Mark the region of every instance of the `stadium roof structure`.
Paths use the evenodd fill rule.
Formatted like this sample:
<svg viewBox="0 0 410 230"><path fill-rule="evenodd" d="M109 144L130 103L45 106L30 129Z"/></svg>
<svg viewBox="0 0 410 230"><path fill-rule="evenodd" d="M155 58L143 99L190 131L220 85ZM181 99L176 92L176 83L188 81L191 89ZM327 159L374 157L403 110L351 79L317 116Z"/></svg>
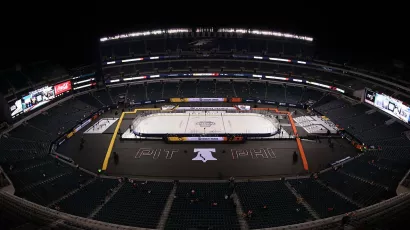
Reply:
<svg viewBox="0 0 410 230"><path fill-rule="evenodd" d="M196 33L206 32L213 33L213 32L222 33L239 34L240 35L244 34L259 35L267 37L272 37L293 39L302 41L313 42L313 38L308 36L296 35L296 34L273 31L255 29L235 28L221 28L217 29L211 28L199 28L195 29L185 28L177 28L173 29L162 29L147 31L133 32L124 34L120 34L113 36L104 37L100 38L100 42L104 42L114 40L147 36L158 35L170 34L185 33L195 32Z"/></svg>

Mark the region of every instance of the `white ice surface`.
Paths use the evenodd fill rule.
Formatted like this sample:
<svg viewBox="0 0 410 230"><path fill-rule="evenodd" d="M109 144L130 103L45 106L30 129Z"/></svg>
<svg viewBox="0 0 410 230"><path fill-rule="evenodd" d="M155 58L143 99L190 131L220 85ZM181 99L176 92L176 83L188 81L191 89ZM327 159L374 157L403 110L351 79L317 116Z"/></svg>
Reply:
<svg viewBox="0 0 410 230"><path fill-rule="evenodd" d="M141 118L137 121L133 123L134 132L148 134L156 133L161 134L168 134L177 133L181 134L186 133L211 134L240 133L254 134L257 133L272 133L276 132L278 124L274 118L268 118L264 115L252 113L216 113L208 114L197 112L193 113L164 113L152 114Z"/></svg>
<svg viewBox="0 0 410 230"><path fill-rule="evenodd" d="M105 119L101 119L96 123L84 132L86 134L100 134L107 130L108 128L118 120L118 118L103 118Z"/></svg>

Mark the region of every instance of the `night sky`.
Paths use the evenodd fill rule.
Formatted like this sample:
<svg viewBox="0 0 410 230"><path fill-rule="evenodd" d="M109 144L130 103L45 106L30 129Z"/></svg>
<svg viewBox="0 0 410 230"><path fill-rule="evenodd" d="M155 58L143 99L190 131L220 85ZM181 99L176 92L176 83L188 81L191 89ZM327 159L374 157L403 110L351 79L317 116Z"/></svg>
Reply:
<svg viewBox="0 0 410 230"><path fill-rule="evenodd" d="M173 2L168 5L154 3L157 7L139 4L122 3L116 1L94 2L95 5L84 5L89 3L70 1L67 5L61 4L45 4L41 6L35 3L35 10L29 7L21 11L17 9L19 21L2 15L3 31L8 31L2 35L2 61L0 65L0 69L10 68L17 63L23 64L44 60L51 60L64 66L70 68L93 63L98 57L98 38L105 35L114 35L118 33L144 30L152 28L199 27L217 26L222 27L238 27L268 29L278 31L311 36L315 39L317 51L321 59L332 60L339 62L364 63L377 66L384 65L391 66L393 60L400 60L408 64L408 54L409 46L406 36L408 28L404 6L373 5L365 7L354 4L333 1L316 5L308 4L298 5L296 1L284 6L269 0L269 8L260 4L250 7L251 0L242 6L237 1L224 8L207 1L194 1L190 4ZM105 3L105 7L97 6ZM54 6L49 10L50 5Z"/></svg>

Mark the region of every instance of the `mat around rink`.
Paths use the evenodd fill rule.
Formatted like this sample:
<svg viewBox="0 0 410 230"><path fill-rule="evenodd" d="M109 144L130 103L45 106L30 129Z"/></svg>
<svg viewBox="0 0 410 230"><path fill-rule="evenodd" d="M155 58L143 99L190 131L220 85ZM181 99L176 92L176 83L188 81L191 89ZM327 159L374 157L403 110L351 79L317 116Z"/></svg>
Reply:
<svg viewBox="0 0 410 230"><path fill-rule="evenodd" d="M252 179L259 178L305 175L324 168L330 163L348 156L356 155L355 149L342 139L336 140L342 147L332 150L324 143L318 143L299 141L305 145L305 154L310 166L309 170L305 169L298 143L295 139L259 141L253 140L241 144L225 143L182 143L168 144L159 140L120 140L120 131L126 130L130 126L137 111L132 112L126 112L117 116L110 114L105 114L98 120L84 128L84 132L94 125L101 125L104 119L116 120L103 132L90 133L83 135L77 134L64 143L58 148L57 152L70 157L83 168L95 172L106 163L105 175L120 176L173 179L217 179L232 176L239 178L248 178ZM296 151L300 157L297 162L293 164L292 154ZM112 152L117 152L119 156L119 163L115 165ZM79 147L81 137L85 139L85 145L83 149Z"/></svg>

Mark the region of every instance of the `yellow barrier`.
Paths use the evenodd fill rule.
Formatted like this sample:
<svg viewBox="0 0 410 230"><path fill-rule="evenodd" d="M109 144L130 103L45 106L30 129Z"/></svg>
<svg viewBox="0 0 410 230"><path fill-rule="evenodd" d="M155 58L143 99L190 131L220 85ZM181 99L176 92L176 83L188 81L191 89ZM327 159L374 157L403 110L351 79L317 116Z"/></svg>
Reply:
<svg viewBox="0 0 410 230"><path fill-rule="evenodd" d="M125 114L136 114L138 110L139 111L145 111L156 110L160 110L160 108L147 108L145 109L135 109L134 111L128 112L123 112L121 115L120 119L119 119L113 135L111 139L110 144L107 151L105 158L103 163L102 170L106 170L108 165L109 160L111 155L112 150L114 146L117 135L123 119Z"/></svg>

